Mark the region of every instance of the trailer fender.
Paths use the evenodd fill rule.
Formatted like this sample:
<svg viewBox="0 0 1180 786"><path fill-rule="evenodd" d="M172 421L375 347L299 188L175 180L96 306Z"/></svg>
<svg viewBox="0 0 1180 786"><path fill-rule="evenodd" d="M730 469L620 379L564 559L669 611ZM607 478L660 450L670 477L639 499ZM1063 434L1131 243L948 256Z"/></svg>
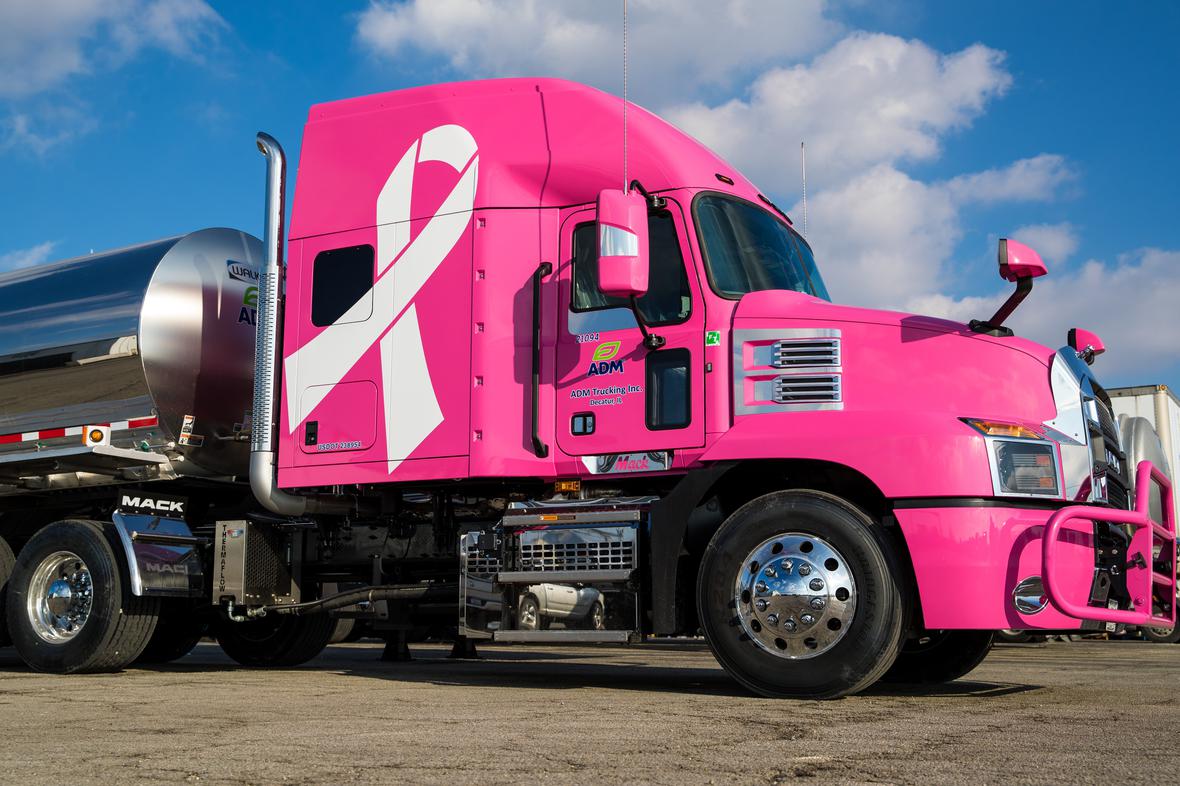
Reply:
<svg viewBox="0 0 1180 786"><path fill-rule="evenodd" d="M166 517L118 511L111 517L123 548L132 594L141 597L160 597L203 598L204 576L199 550L202 540L194 536L185 521Z"/></svg>

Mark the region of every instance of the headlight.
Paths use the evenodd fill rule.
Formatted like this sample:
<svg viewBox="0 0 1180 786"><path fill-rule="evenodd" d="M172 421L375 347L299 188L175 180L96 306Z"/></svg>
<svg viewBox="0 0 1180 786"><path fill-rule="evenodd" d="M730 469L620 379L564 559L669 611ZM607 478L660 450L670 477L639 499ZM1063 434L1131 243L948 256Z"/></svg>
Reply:
<svg viewBox="0 0 1180 786"><path fill-rule="evenodd" d="M964 418L964 422L985 436L994 494L998 496L1061 497L1061 486L1056 443L1046 438L1042 429L1028 425Z"/></svg>
<svg viewBox="0 0 1180 786"><path fill-rule="evenodd" d="M1054 445L1047 443L1037 443L1013 440L995 439L990 441L993 459L993 478L997 493L1013 494L1025 496L1039 496L1060 497L1060 492Z"/></svg>

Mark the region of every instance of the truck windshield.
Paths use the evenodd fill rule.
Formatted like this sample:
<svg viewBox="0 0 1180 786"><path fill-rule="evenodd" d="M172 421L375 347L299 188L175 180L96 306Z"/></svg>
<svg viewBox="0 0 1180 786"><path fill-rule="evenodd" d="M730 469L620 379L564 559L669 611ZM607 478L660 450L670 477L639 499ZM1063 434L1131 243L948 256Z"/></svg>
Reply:
<svg viewBox="0 0 1180 786"><path fill-rule="evenodd" d="M752 203L722 194L708 193L699 195L694 202L693 208L709 280L714 290L721 296L736 299L750 292L764 290L792 290L831 300L817 269L811 249L803 239L783 221Z"/></svg>

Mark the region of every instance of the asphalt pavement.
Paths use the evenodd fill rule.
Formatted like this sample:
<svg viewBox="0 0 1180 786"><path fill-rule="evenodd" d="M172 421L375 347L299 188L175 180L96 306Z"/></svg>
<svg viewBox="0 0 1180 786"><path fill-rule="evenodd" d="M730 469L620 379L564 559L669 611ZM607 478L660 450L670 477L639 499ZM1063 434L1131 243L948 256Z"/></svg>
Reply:
<svg viewBox="0 0 1180 786"><path fill-rule="evenodd" d="M860 695L831 702L769 700L750 696L728 677L698 644L625 648L485 646L478 661L449 660L444 645L416 645L411 663L382 663L377 642L334 646L303 668L277 671L240 669L209 642L175 665L106 675L56 676L28 672L10 649L0 649L0 783L164 783L286 784L399 783L424 784L778 784L802 778L810 783L1171 783L1180 779L1180 646L1088 641L1000 647L968 678L932 689L880 686Z"/></svg>

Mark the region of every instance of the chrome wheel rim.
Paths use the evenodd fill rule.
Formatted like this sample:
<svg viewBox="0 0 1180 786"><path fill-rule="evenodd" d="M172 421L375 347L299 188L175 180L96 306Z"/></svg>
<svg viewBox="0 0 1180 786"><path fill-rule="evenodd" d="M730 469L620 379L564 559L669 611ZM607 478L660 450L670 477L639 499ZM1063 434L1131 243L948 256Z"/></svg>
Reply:
<svg viewBox="0 0 1180 786"><path fill-rule="evenodd" d="M526 630L532 630L537 628L539 613L536 604L530 600L526 600L521 603L519 615L519 628Z"/></svg>
<svg viewBox="0 0 1180 786"><path fill-rule="evenodd" d="M734 596L741 626L745 634L759 647L777 657L794 660L816 657L831 649L846 635L855 614L857 598L854 578L843 556L823 539L803 533L784 533L763 542L750 552L743 562L734 585Z"/></svg>
<svg viewBox="0 0 1180 786"><path fill-rule="evenodd" d="M45 557L33 572L27 595L26 608L29 620L34 631L39 638L50 644L62 644L74 638L82 629L90 617L93 604L93 586L90 572L86 564L77 554L67 551L57 551Z"/></svg>

